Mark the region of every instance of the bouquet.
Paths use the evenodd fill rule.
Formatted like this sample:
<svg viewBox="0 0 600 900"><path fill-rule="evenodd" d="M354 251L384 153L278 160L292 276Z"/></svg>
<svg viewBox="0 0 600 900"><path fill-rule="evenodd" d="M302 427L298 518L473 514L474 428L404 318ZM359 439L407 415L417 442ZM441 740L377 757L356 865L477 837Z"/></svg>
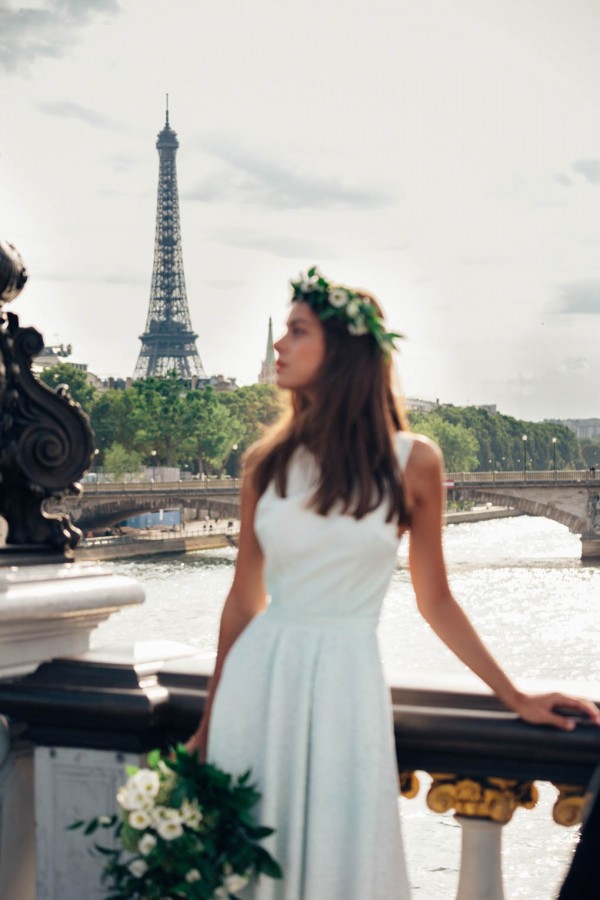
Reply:
<svg viewBox="0 0 600 900"><path fill-rule="evenodd" d="M208 763L200 763L196 754L190 755L181 744L170 756L162 756L157 749L148 755L148 768L127 767L128 781L116 792L120 813L73 823L71 829L82 829L87 836L100 828L114 829L119 847L115 849L95 845L97 850L107 858L102 879L110 891L105 900L178 900L185 897L194 900L236 900L236 892L261 875L282 878L280 866L260 844L260 840L273 833L273 829L256 825L250 817L250 811L260 797L247 772L236 779Z"/></svg>

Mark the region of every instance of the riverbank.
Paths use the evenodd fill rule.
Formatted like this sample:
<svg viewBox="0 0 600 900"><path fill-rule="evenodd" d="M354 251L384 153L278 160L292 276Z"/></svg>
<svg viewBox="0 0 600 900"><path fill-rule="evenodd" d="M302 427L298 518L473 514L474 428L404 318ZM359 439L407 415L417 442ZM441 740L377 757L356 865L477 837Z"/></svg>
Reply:
<svg viewBox="0 0 600 900"><path fill-rule="evenodd" d="M79 561L101 561L153 556L165 556L237 546L238 532L238 523L232 524L210 526L211 530L195 531L191 525L189 530L183 532L178 530L144 531L137 535L122 535L87 538L75 551L75 558ZM510 508L498 507L482 507L471 510L456 512L450 512L445 515L445 524L458 524L466 522L476 522L522 515L519 511Z"/></svg>

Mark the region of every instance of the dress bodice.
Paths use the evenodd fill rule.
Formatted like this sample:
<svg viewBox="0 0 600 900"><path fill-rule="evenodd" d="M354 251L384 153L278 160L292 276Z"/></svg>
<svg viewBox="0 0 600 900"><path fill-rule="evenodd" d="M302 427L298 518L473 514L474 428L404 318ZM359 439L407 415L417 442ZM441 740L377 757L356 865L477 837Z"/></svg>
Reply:
<svg viewBox="0 0 600 900"><path fill-rule="evenodd" d="M279 497L272 483L258 501L255 517L255 530L265 556L266 585L271 598L269 614L314 623L342 618L377 621L381 605L395 566L399 540L397 523L386 522L387 506L386 501L359 520L334 509L324 517L307 506L318 482L318 466L312 455L303 448L298 448L289 466L286 497ZM400 468L405 468L413 443L412 435L400 431L395 437Z"/></svg>

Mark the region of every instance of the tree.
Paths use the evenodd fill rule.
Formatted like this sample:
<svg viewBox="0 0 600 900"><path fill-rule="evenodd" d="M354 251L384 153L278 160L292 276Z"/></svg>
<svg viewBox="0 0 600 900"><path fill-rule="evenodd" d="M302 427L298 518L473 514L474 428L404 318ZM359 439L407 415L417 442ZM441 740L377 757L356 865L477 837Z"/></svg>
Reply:
<svg viewBox="0 0 600 900"><path fill-rule="evenodd" d="M435 413L424 414L420 413L410 415L411 425L416 431L429 437L439 445L444 457L445 471L450 472L463 472L475 470L478 464L477 452L479 448L477 440L473 434L461 425L448 422Z"/></svg>
<svg viewBox="0 0 600 900"><path fill-rule="evenodd" d="M139 471L141 464L141 459L139 454L135 451L127 449L118 443L114 443L105 451L104 458L104 468L115 477L116 480L121 480L125 474L134 473Z"/></svg>
<svg viewBox="0 0 600 900"><path fill-rule="evenodd" d="M579 445L582 457L588 469L592 467L600 470L600 441L586 438L584 439L579 439Z"/></svg>
<svg viewBox="0 0 600 900"><path fill-rule="evenodd" d="M197 468L198 475L210 471L221 474L229 456L242 438L243 428L240 422L219 399L219 396L210 386L198 391L190 391L185 398L187 431L189 436L185 440L184 449L189 454L193 467Z"/></svg>
<svg viewBox="0 0 600 900"><path fill-rule="evenodd" d="M137 395L131 387L124 390L108 390L98 394L91 411L90 418L96 438L97 447L102 455L113 443L118 443L127 448L133 448L136 434L136 421L133 413L137 400Z"/></svg>
<svg viewBox="0 0 600 900"><path fill-rule="evenodd" d="M183 446L185 440L189 435L189 424L186 406L186 398L190 392L174 373L166 378L150 378L133 383L133 405L131 419L135 432L132 445L144 456L149 458L152 451L156 451L157 460L168 466L175 466L182 462L185 457Z"/></svg>
<svg viewBox="0 0 600 900"><path fill-rule="evenodd" d="M89 381L85 371L68 363L59 362L55 365L44 369L39 375L39 380L54 390L61 384L66 384L74 401L80 404L83 409L89 414L92 408L97 392L95 388Z"/></svg>
<svg viewBox="0 0 600 900"><path fill-rule="evenodd" d="M233 414L240 424L242 431L238 443L241 451L246 449L263 435L266 428L280 417L286 406L286 395L274 385L264 384L257 384L218 394L219 401Z"/></svg>

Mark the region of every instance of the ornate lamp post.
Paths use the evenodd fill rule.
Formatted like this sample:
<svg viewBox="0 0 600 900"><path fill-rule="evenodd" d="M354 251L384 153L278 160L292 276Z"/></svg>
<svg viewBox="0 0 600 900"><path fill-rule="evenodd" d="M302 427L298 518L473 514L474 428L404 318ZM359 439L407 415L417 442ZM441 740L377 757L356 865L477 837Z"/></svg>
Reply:
<svg viewBox="0 0 600 900"><path fill-rule="evenodd" d="M552 437L553 455L553 469L556 477L557 466L556 465L556 449L557 439L556 437Z"/></svg>
<svg viewBox="0 0 600 900"><path fill-rule="evenodd" d="M523 444L524 450L524 477L526 477L527 463L527 443L528 437L525 433L522 437Z"/></svg>

